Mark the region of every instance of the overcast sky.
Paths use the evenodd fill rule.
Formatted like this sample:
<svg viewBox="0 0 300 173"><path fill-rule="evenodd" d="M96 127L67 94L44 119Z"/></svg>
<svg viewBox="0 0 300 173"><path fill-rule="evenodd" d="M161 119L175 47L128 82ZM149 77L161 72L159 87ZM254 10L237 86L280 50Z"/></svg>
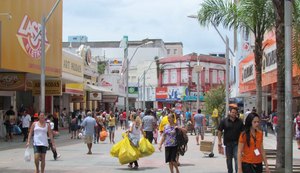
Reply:
<svg viewBox="0 0 300 173"><path fill-rule="evenodd" d="M140 40L147 38L152 39L162 39L166 42L182 42L184 54L194 52L203 54L214 53L221 53L225 52L225 46L218 34L212 26L206 27L201 27L196 19L188 18L187 15L196 14L200 7L202 0L63 0L63 41L68 41L68 36L75 35L86 35L89 41L120 41L124 34L128 36L129 41ZM223 37L227 34L231 40L232 34L221 29Z"/></svg>

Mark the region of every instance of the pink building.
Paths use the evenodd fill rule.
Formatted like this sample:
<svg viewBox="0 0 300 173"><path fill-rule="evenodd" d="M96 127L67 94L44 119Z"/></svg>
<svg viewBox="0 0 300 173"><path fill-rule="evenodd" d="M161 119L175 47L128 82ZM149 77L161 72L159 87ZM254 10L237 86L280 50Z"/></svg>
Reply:
<svg viewBox="0 0 300 173"><path fill-rule="evenodd" d="M159 60L160 69L159 72L158 86L156 90L156 100L158 103L158 108L167 107L173 107L178 105L178 103L188 102L189 106L194 111L196 107L197 93L197 74L194 69L194 66L197 65L197 60L203 68L199 75L200 101L203 101L203 97L207 91L208 91L212 88L225 83L225 58L208 55L189 54L182 56L175 56L163 58Z"/></svg>

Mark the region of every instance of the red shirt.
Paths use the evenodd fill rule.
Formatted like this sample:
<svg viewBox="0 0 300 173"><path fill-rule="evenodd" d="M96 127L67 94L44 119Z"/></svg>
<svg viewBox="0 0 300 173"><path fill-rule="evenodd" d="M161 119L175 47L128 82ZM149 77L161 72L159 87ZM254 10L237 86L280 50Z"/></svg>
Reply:
<svg viewBox="0 0 300 173"><path fill-rule="evenodd" d="M279 117L275 116L273 118L273 124L277 125L278 123L278 118Z"/></svg>

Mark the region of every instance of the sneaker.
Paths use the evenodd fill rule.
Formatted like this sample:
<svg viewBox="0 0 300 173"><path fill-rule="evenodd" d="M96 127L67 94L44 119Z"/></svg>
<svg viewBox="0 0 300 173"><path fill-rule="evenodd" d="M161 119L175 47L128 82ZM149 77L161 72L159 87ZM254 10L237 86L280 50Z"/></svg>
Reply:
<svg viewBox="0 0 300 173"><path fill-rule="evenodd" d="M140 166L136 165L131 169L138 169L138 167Z"/></svg>
<svg viewBox="0 0 300 173"><path fill-rule="evenodd" d="M132 164L129 164L128 167L131 168L132 168Z"/></svg>
<svg viewBox="0 0 300 173"><path fill-rule="evenodd" d="M56 159L60 158L62 156L59 154L57 154L57 158Z"/></svg>

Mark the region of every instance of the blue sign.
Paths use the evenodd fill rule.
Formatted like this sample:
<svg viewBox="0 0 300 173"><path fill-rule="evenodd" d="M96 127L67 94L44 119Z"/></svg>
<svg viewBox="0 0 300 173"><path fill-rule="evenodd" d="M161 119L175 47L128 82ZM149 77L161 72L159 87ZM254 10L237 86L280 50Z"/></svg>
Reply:
<svg viewBox="0 0 300 173"><path fill-rule="evenodd" d="M197 96L184 96L183 101L191 101L189 102L197 101ZM204 96L202 95L199 96L199 101L204 101Z"/></svg>

